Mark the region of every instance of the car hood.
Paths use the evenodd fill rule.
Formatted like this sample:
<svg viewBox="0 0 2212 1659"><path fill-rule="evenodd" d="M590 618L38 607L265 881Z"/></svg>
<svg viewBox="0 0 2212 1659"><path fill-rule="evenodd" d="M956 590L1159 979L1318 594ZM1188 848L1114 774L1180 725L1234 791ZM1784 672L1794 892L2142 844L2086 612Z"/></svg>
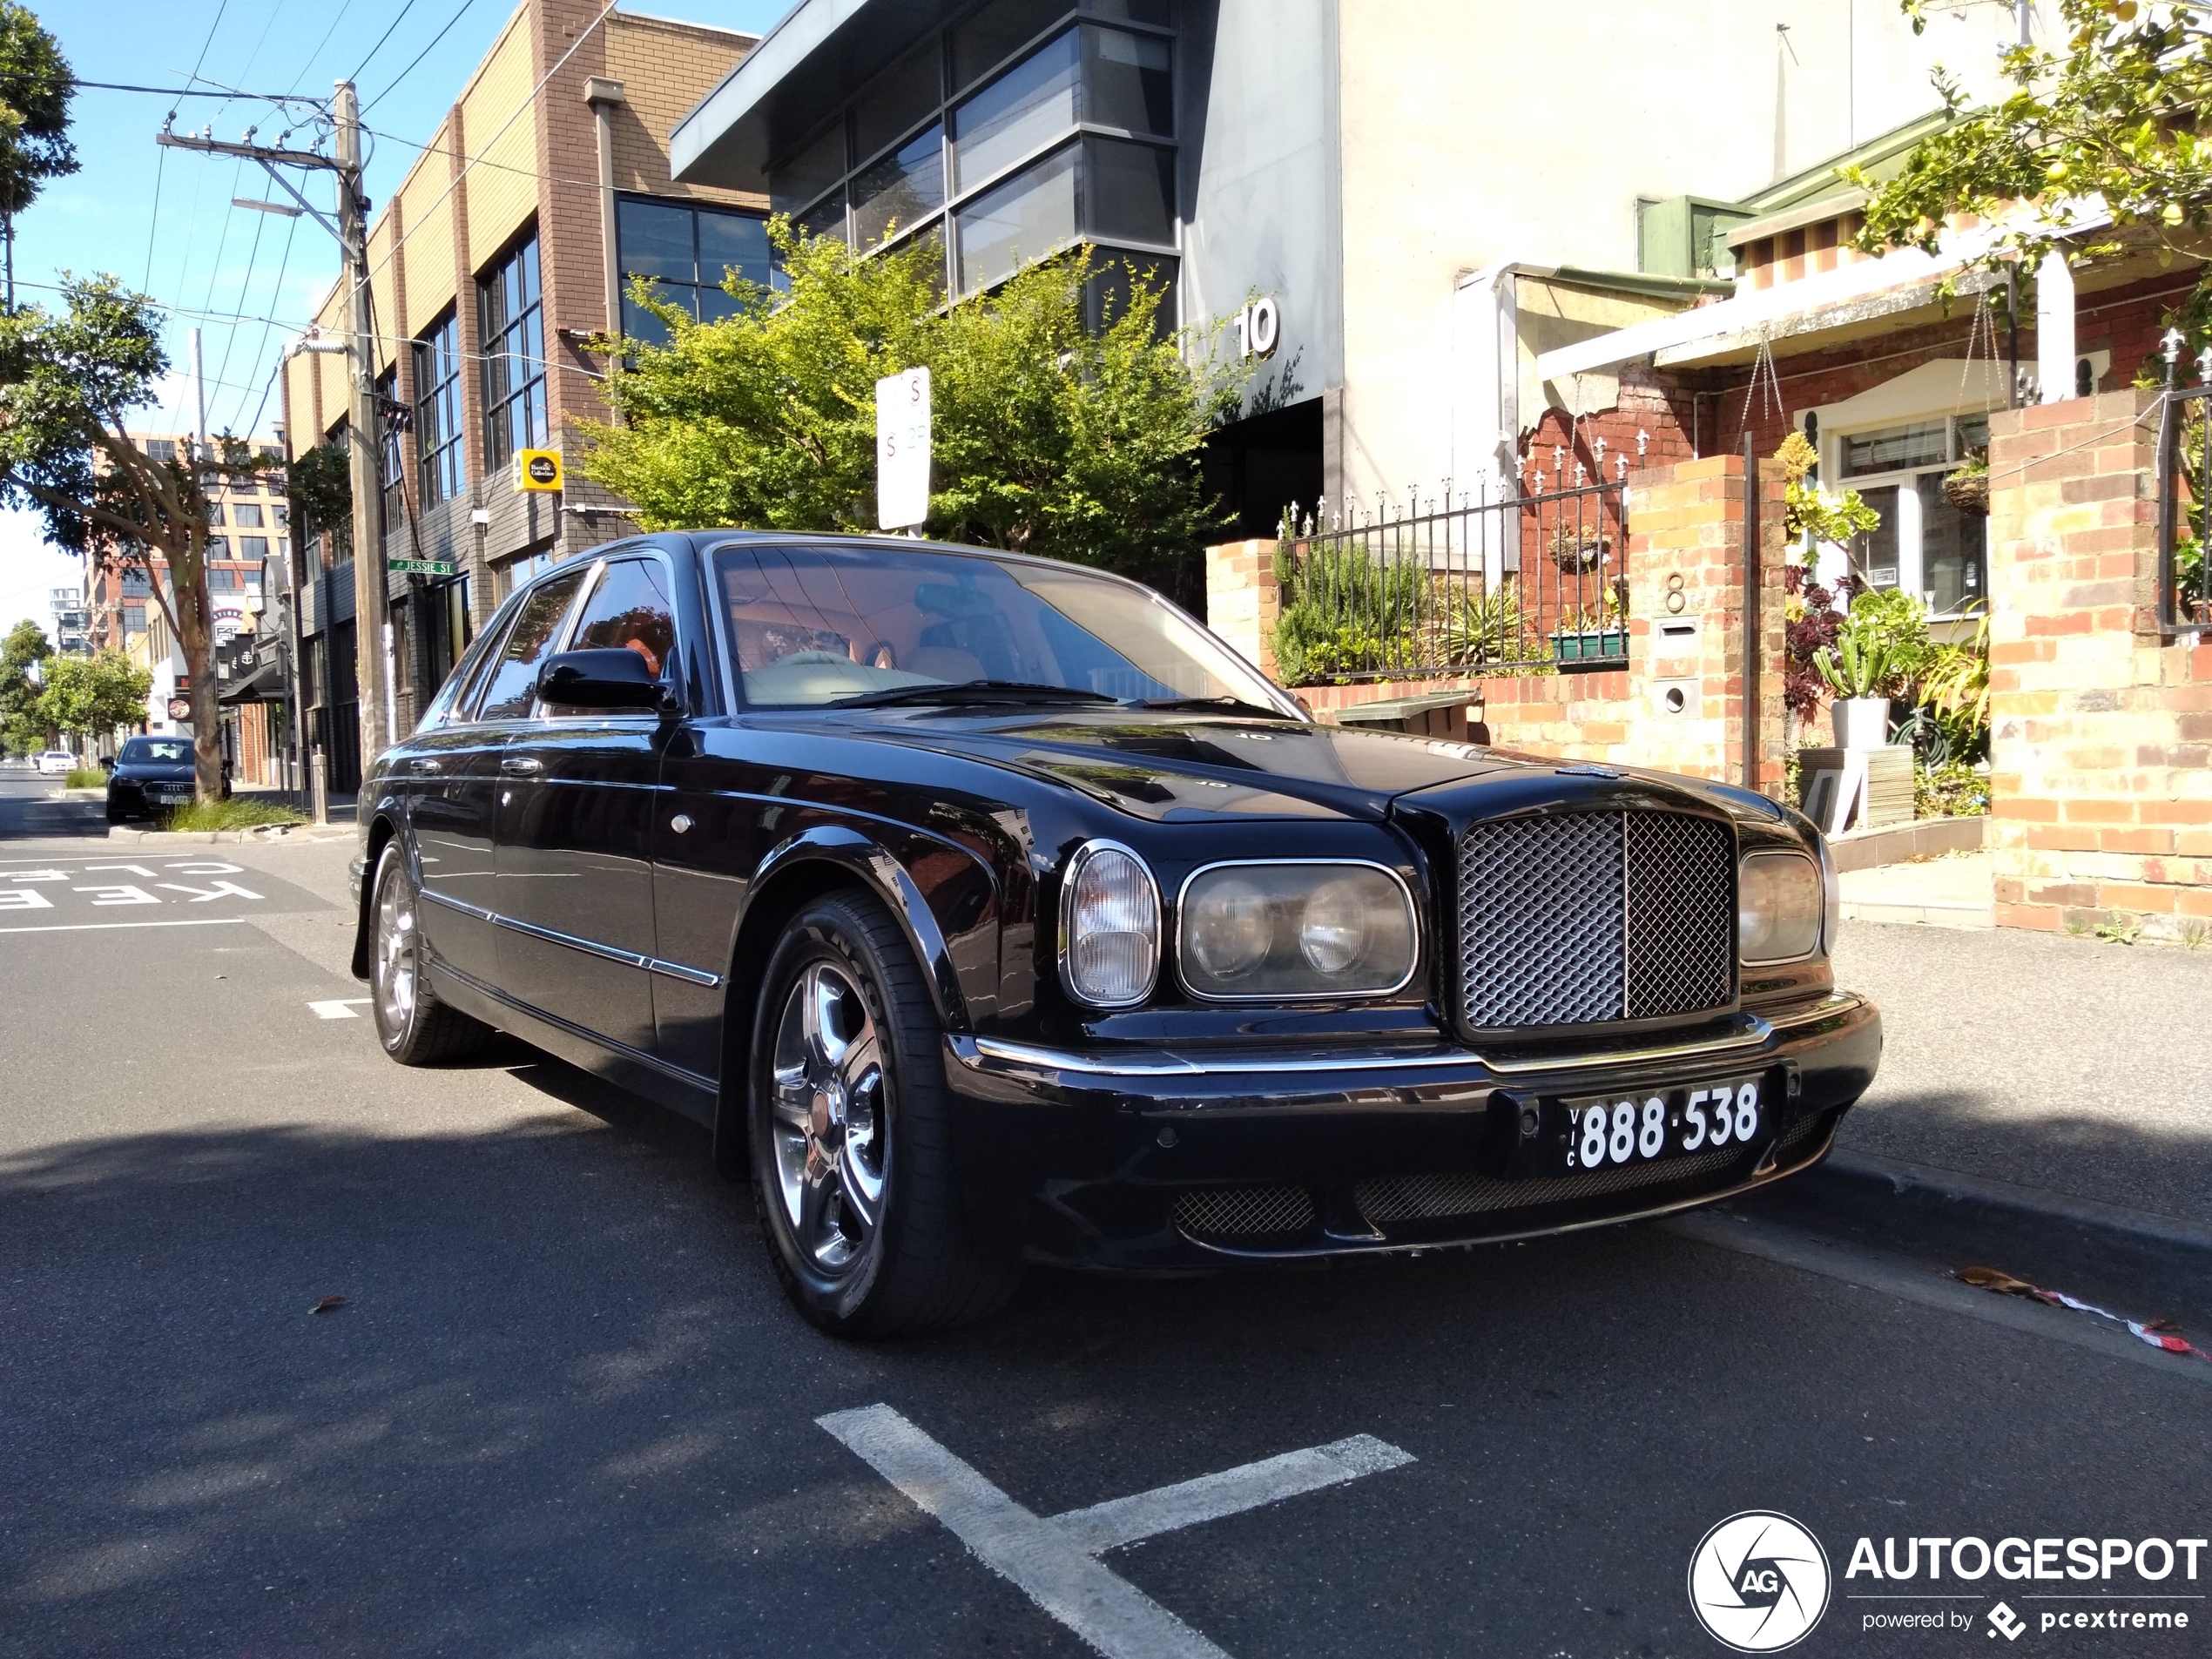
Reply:
<svg viewBox="0 0 2212 1659"><path fill-rule="evenodd" d="M1556 764L1464 744L1318 724L1105 710L981 715L936 711L869 711L871 735L1008 767L1082 791L1133 815L1157 821L1221 817L1382 819L1398 796L1501 772L1550 767Z"/></svg>

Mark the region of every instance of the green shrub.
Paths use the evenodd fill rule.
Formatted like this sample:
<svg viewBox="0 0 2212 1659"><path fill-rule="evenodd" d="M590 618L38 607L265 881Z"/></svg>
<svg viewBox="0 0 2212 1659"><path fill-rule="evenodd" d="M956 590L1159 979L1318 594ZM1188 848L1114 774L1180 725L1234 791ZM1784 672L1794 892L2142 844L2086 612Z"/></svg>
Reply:
<svg viewBox="0 0 2212 1659"><path fill-rule="evenodd" d="M1430 571L1419 562L1377 560L1357 545L1308 544L1302 557L1278 545L1277 569L1280 608L1272 638L1278 672L1285 683L1292 685L1420 665L1423 617L1429 606Z"/></svg>
<svg viewBox="0 0 2212 1659"><path fill-rule="evenodd" d="M175 809L158 819L159 828L178 832L199 832L242 829L306 822L302 813L281 803L252 796L234 796L228 799L212 803L194 802Z"/></svg>
<svg viewBox="0 0 2212 1659"><path fill-rule="evenodd" d="M77 767L71 769L64 777L64 786L68 788L105 788L107 782L107 772L97 767Z"/></svg>
<svg viewBox="0 0 2212 1659"><path fill-rule="evenodd" d="M1990 810L1990 780L1987 773L1965 760L1952 760L1939 765L1916 765L1914 777L1915 817L1923 818L1986 815Z"/></svg>

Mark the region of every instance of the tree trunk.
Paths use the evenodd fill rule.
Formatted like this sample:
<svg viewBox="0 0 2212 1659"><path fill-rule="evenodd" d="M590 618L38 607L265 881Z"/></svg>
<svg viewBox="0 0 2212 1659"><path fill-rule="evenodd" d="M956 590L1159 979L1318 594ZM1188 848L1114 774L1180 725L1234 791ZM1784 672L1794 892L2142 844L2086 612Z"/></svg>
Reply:
<svg viewBox="0 0 2212 1659"><path fill-rule="evenodd" d="M223 784L219 710L212 629L212 600L208 586L205 554L171 562L179 642L185 661L194 736L196 799L202 804L214 804L221 799Z"/></svg>

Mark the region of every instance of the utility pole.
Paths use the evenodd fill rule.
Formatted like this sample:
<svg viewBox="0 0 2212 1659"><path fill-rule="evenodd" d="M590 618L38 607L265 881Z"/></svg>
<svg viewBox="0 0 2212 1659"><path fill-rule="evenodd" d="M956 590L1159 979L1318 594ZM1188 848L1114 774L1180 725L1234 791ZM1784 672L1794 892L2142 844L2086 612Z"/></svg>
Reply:
<svg viewBox="0 0 2212 1659"><path fill-rule="evenodd" d="M366 240L367 226L361 188L361 139L357 94L351 82L340 80L334 88L334 146L339 169L340 236L345 281L348 288L349 368L353 377L352 411L348 423L354 530L357 685L362 775L390 741L387 718L393 695L389 675L388 580L381 543L377 444L381 441L381 422L375 409L374 339Z"/></svg>
<svg viewBox="0 0 2212 1659"><path fill-rule="evenodd" d="M354 387L348 427L354 565L357 689L362 772L389 742L388 654L388 605L381 536L377 453L381 428L375 413L373 318L370 306L357 92L350 82L339 80L334 88L334 155L253 145L251 132L239 142L218 141L209 133L179 135L166 123L156 138L160 145L255 160L288 196L339 242L349 300L347 350ZM336 175L337 222L313 206L280 169L288 167L313 168Z"/></svg>

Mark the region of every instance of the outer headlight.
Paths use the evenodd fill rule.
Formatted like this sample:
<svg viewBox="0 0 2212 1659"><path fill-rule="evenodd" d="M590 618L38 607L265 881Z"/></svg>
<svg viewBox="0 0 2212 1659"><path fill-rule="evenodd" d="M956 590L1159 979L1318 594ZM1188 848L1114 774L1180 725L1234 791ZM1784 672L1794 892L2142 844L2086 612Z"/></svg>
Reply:
<svg viewBox="0 0 2212 1659"><path fill-rule="evenodd" d="M1067 990L1078 1000L1099 1008L1128 1007L1144 1001L1155 984L1160 952L1161 916L1158 890L1148 868L1131 851L1111 841L1091 841L1080 847L1071 860L1062 894L1062 970Z"/></svg>
<svg viewBox="0 0 2212 1659"><path fill-rule="evenodd" d="M1771 963L1795 960L1812 954L1820 945L1825 907L1825 885L1816 862L1800 853L1762 853L1746 856L1740 865L1738 916L1739 959L1745 963Z"/></svg>
<svg viewBox="0 0 2212 1659"><path fill-rule="evenodd" d="M1258 861L1208 867L1186 880L1178 904L1178 964L1185 987L1198 997L1273 1000L1386 995L1403 987L1413 976L1418 955L1418 931L1412 900L1400 879L1382 867L1354 862Z"/></svg>

